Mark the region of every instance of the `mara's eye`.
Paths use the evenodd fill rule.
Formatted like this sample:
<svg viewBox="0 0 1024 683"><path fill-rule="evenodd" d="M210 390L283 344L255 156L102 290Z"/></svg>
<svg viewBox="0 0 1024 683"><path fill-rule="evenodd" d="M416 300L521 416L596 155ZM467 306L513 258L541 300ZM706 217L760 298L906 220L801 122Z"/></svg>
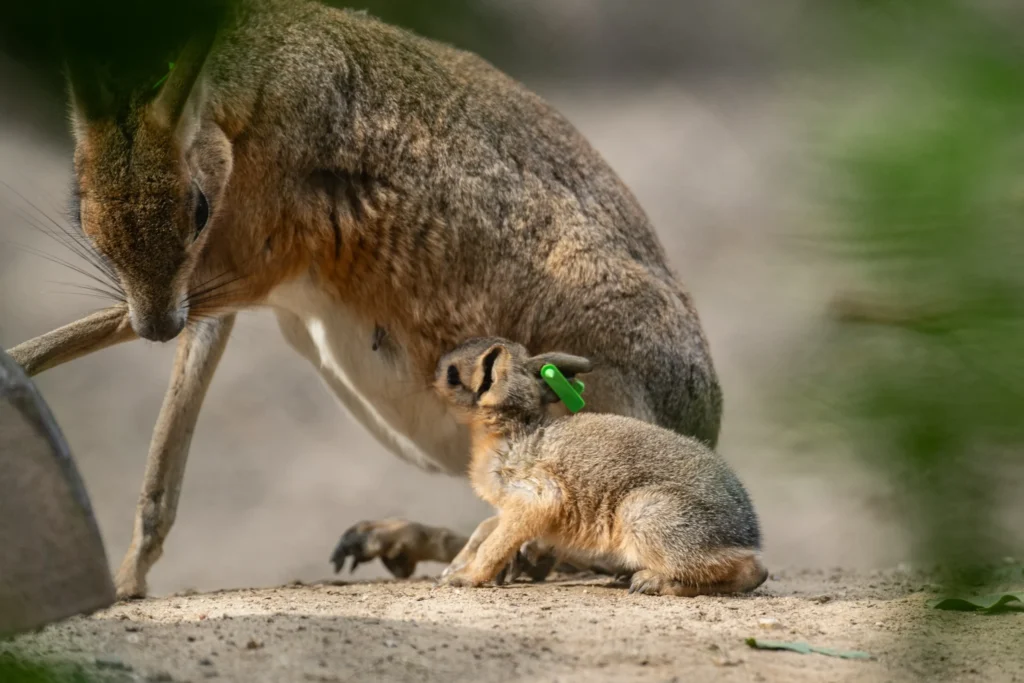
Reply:
<svg viewBox="0 0 1024 683"><path fill-rule="evenodd" d="M457 367L454 365L450 365L447 370L447 381L450 386L455 387L461 385L461 381L459 373Z"/></svg>
<svg viewBox="0 0 1024 683"><path fill-rule="evenodd" d="M210 208L206 196L198 186L195 186L194 230L194 236L197 237L206 226L210 215Z"/></svg>

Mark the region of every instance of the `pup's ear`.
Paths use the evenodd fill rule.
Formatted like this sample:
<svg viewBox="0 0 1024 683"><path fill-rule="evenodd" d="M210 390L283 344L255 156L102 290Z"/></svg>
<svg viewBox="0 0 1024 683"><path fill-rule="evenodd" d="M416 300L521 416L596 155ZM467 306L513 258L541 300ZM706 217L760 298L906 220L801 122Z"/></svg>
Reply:
<svg viewBox="0 0 1024 683"><path fill-rule="evenodd" d="M511 354L507 348L500 344L495 344L481 355L474 372L472 386L478 400L486 394L492 391L496 385L502 385L511 368L512 361Z"/></svg>
<svg viewBox="0 0 1024 683"><path fill-rule="evenodd" d="M566 378L572 379L575 375L590 372L593 364L589 359L582 357L560 352L554 352L537 355L529 359L526 364L529 374L536 378L541 390L542 402L547 403L556 403L561 400L557 395L540 375L540 371L545 365L552 364L556 366Z"/></svg>
<svg viewBox="0 0 1024 683"><path fill-rule="evenodd" d="M589 359L579 356L558 352L552 352L538 355L531 358L527 361L527 367L530 373L539 375L541 368L548 364L554 364L568 379L578 374L584 374L591 371L593 364Z"/></svg>

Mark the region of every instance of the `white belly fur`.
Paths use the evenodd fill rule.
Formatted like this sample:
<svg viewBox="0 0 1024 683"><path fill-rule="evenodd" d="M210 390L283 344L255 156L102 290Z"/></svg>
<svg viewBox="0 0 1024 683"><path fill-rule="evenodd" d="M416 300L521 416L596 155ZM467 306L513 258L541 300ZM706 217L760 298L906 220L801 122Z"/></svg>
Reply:
<svg viewBox="0 0 1024 683"><path fill-rule="evenodd" d="M412 378L402 351L385 354L371 348L375 322L356 317L347 307L321 292L307 277L276 287L265 302L277 312L279 324L288 343L317 367L322 379L351 414L371 432L388 450L428 471L441 471L465 475L469 456L469 442L467 430L457 424L431 390Z"/></svg>

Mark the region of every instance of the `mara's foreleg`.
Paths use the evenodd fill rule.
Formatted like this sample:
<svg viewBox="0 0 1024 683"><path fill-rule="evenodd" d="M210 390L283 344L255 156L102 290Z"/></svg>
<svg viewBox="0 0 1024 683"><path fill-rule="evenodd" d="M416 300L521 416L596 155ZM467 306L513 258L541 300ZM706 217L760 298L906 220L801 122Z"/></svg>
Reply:
<svg viewBox="0 0 1024 683"><path fill-rule="evenodd" d="M146 575L162 553L163 544L174 522L190 444L204 398L229 338L235 319L233 313L220 318L191 324L180 338L174 368L152 439L134 524L132 542L115 577L115 584L119 599L144 597L146 593Z"/></svg>
<svg viewBox="0 0 1024 683"><path fill-rule="evenodd" d="M115 306L95 313L14 347L8 353L31 377L44 371L111 346L135 339L136 335L132 330L126 306Z"/></svg>

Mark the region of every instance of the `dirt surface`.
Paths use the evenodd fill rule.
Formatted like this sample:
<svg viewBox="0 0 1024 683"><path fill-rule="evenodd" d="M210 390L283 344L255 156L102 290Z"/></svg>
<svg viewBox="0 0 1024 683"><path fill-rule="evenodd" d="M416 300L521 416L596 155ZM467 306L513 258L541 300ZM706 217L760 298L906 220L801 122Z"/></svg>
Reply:
<svg viewBox="0 0 1024 683"><path fill-rule="evenodd" d="M3 647L26 656L81 663L108 681L201 681L207 679L259 683L379 681L453 682L562 681L858 681L950 680L963 681L1024 681L1024 657L1020 649L1024 612L985 615L927 610L934 588L921 576L899 571L860 573L833 571L779 572L752 595L740 597L661 598L633 595L601 578L562 578L539 585L521 583L504 588L436 589L432 581L330 583L176 596L122 604L89 618L77 618ZM753 650L744 643L748 636L869 652L872 660L847 660L812 654Z"/></svg>

